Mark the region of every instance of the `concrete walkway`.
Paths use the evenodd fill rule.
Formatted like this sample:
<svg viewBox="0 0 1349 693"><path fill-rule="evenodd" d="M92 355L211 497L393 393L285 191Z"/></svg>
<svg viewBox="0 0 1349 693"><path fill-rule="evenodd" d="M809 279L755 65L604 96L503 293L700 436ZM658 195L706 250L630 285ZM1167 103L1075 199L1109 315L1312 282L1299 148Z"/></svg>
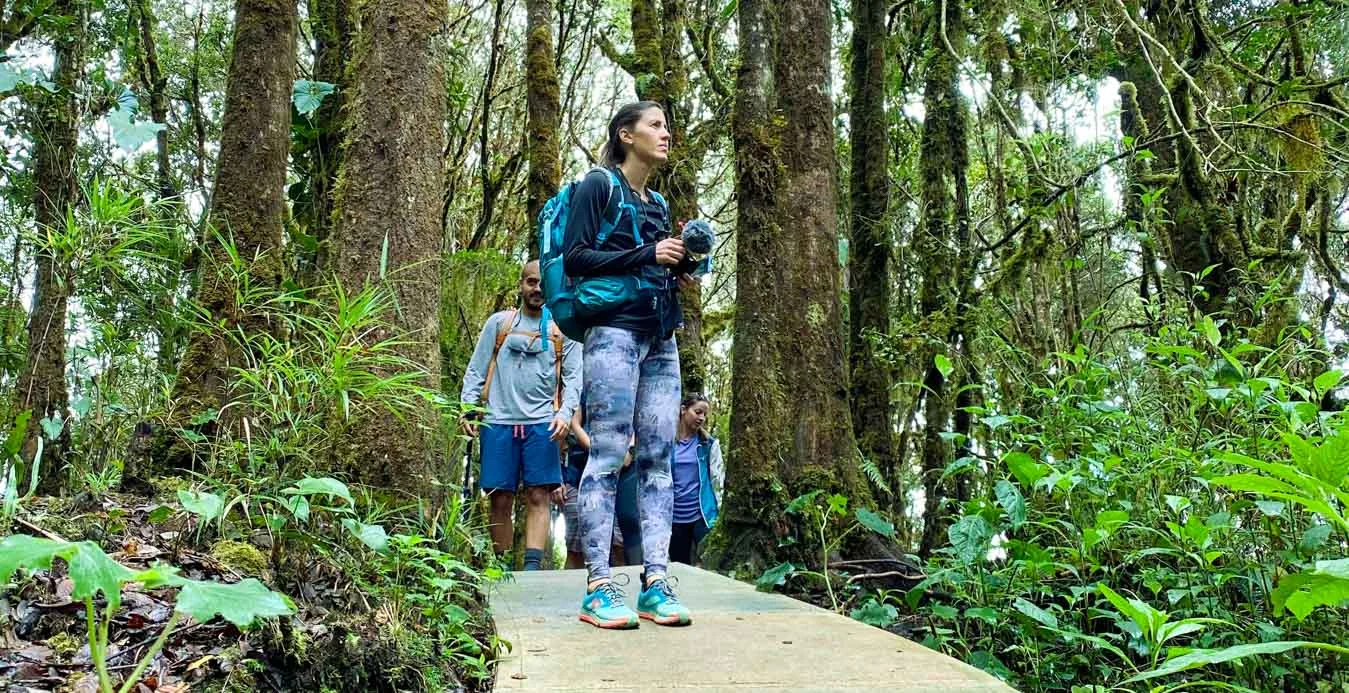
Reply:
<svg viewBox="0 0 1349 693"><path fill-rule="evenodd" d="M668 629L643 620L638 631L603 631L576 620L585 578L582 570L514 573L514 580L493 587L489 602L500 634L514 646L498 667L496 690L561 691L648 691L671 690L736 691L1011 691L994 677L916 643L781 595L756 592L752 586L678 563L670 571L678 580L677 590L693 612L693 626ZM616 570L631 576L629 606L636 606L637 567Z"/></svg>

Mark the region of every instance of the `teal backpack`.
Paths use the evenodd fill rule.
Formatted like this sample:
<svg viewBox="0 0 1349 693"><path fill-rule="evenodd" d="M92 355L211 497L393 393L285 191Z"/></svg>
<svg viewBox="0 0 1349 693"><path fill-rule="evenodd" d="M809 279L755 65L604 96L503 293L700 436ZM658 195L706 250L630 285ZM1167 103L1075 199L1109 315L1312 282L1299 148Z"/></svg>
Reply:
<svg viewBox="0 0 1349 693"><path fill-rule="evenodd" d="M583 341L590 319L616 309L641 298L656 287L647 280L631 275L572 278L564 270L564 237L574 194L581 180L575 180L566 184L546 203L537 220L542 290L550 316L565 335L574 341ZM640 212L634 203L626 197L625 187L614 170L597 167L591 171L603 171L610 180L610 192L595 243L599 247L616 231L625 210L631 222L631 232L638 246L644 245L640 230ZM669 206L656 191L650 191L651 196L660 203L669 219Z"/></svg>

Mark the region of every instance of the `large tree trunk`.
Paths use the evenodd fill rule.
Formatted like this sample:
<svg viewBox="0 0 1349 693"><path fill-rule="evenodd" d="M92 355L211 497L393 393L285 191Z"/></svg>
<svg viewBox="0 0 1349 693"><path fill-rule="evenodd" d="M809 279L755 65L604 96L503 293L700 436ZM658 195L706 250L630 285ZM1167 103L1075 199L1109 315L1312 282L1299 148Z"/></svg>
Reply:
<svg viewBox="0 0 1349 693"><path fill-rule="evenodd" d="M864 505L870 496L860 478L848 406L838 249L833 114L829 92L831 17L828 3L821 0L789 0L769 6L764 0L742 0L739 6L741 59L733 134L736 146L738 203L735 341L732 354L733 370L732 446L724 524L731 543L720 562L765 564L787 524L782 513L786 500L813 488L837 491Z"/></svg>
<svg viewBox="0 0 1349 693"><path fill-rule="evenodd" d="M853 0L850 137L851 135L851 236L849 259L849 322L851 393L851 412L860 452L881 469L885 479L899 480L894 413L890 397L894 375L867 337L870 332L885 336L890 332L891 281L891 250L887 214L889 200L888 143L884 95L887 0ZM893 509L902 516L905 496L904 488L894 488Z"/></svg>
<svg viewBox="0 0 1349 693"><path fill-rule="evenodd" d="M297 20L295 0L237 0L231 66L227 82L218 165L210 208L208 236L204 240L210 257L201 265L197 300L214 323L211 329L194 331L190 336L175 383L174 396L182 418L222 407L229 397L231 369L246 363L240 346L227 333L257 334L273 329L265 317L254 315L237 301L241 273L251 289L265 291L279 287L282 279L282 244L292 85L294 79ZM178 444L167 451L167 462L183 463L185 450ZM224 243L232 244L242 267L235 268Z"/></svg>
<svg viewBox="0 0 1349 693"><path fill-rule="evenodd" d="M439 36L447 19L447 4L423 0L392 0L361 5L360 23L363 34L357 50L348 105L350 120L337 196L337 219L332 248L332 264L342 284L353 289L375 282L387 283L397 307L385 316L389 327L369 336L371 340L399 338L401 354L422 370L422 384L435 391L440 385L438 312L441 292L439 215L443 176L441 161L446 103ZM395 417L384 411L359 409L346 437L344 454L354 477L378 487L402 489L424 498L428 494L441 457L435 429L438 419L429 407ZM381 274L381 257L387 252L388 275Z"/></svg>
<svg viewBox="0 0 1349 693"><path fill-rule="evenodd" d="M527 84L529 167L527 183L527 202L528 220L532 223L536 221L545 203L557 190L561 177L561 166L558 130L561 118L560 89L556 67L552 30L552 0L527 0L527 27L525 69ZM531 243L531 257L538 254L537 244Z"/></svg>
<svg viewBox="0 0 1349 693"><path fill-rule="evenodd" d="M946 35L936 32L927 60L924 94L925 113L920 148L921 199L924 215L914 243L924 272L919 301L922 318L931 333L928 340L957 346L958 333L961 263L953 249L967 233L967 170L966 108L957 85L957 59L948 47L961 46L964 40L963 9L959 0L947 0L945 22L934 5L934 25L941 25ZM950 445L942 435L949 430L953 409L946 374L936 363L937 356L954 360L956 354L928 349L921 356L924 367L924 424L922 444L922 470L925 495L924 524L920 553L925 556L941 543L949 520L945 500L955 494L941 478L951 455Z"/></svg>
<svg viewBox="0 0 1349 693"><path fill-rule="evenodd" d="M54 91L42 95L34 117L33 187L35 222L40 230L54 228L56 233L64 233L67 216L79 193L76 165L78 129L78 87L83 74L86 14L80 3L64 2L53 8L53 13L74 19L55 36ZM44 247L36 250L37 273L28 325L27 361L16 382L15 410L32 412L21 452L30 464L36 454L39 435L45 435L38 421L50 415L62 420L67 417L68 392L65 378L67 303L74 290L75 276L67 258ZM42 456L39 491L49 494L58 492L62 483L59 472L69 445L69 432L65 427L55 441L48 441Z"/></svg>

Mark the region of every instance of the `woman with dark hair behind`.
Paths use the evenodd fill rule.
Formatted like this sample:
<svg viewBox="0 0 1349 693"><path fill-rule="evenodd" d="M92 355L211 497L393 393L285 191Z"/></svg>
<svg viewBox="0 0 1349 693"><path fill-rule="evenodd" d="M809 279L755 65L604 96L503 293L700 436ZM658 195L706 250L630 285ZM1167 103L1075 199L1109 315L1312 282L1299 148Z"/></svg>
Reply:
<svg viewBox="0 0 1349 693"><path fill-rule="evenodd" d="M684 397L680 410L672 470L672 481L674 492L670 554L671 560L691 564L697 561L697 546L715 524L719 512L724 476L724 466L719 441L706 432L705 426L710 406L708 400L699 393Z"/></svg>
<svg viewBox="0 0 1349 693"><path fill-rule="evenodd" d="M667 160L670 137L663 108L651 101L624 105L611 119L602 158L605 168L591 171L574 191L564 237L564 265L567 276L579 279L578 287L608 285L618 299L586 316L583 376L592 449L578 489L579 515L588 579L579 618L600 628L634 628L642 617L662 625L688 625L692 615L675 594L667 575L673 504L671 468L681 382L674 330L683 322L675 285L693 281L686 274L691 268L682 240L671 238L670 208L659 194L646 187L653 170ZM630 441L635 437L639 511L645 575L635 612L623 603L624 593L611 579L609 555L620 469ZM605 218L614 219L610 204L620 204L616 225L605 224Z"/></svg>

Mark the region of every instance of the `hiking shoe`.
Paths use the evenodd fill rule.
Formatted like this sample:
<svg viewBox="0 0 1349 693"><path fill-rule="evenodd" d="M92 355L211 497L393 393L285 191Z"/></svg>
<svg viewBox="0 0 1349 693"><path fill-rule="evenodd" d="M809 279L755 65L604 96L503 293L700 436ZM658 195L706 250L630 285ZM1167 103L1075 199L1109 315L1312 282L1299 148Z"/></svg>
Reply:
<svg viewBox="0 0 1349 693"><path fill-rule="evenodd" d="M611 580L603 583L585 595L579 614L579 620L603 629L626 629L637 628L639 624L638 615L624 604L624 592Z"/></svg>
<svg viewBox="0 0 1349 693"><path fill-rule="evenodd" d="M638 615L659 625L682 626L692 624L690 611L678 600L668 579L663 577L656 579L640 593L638 601Z"/></svg>

